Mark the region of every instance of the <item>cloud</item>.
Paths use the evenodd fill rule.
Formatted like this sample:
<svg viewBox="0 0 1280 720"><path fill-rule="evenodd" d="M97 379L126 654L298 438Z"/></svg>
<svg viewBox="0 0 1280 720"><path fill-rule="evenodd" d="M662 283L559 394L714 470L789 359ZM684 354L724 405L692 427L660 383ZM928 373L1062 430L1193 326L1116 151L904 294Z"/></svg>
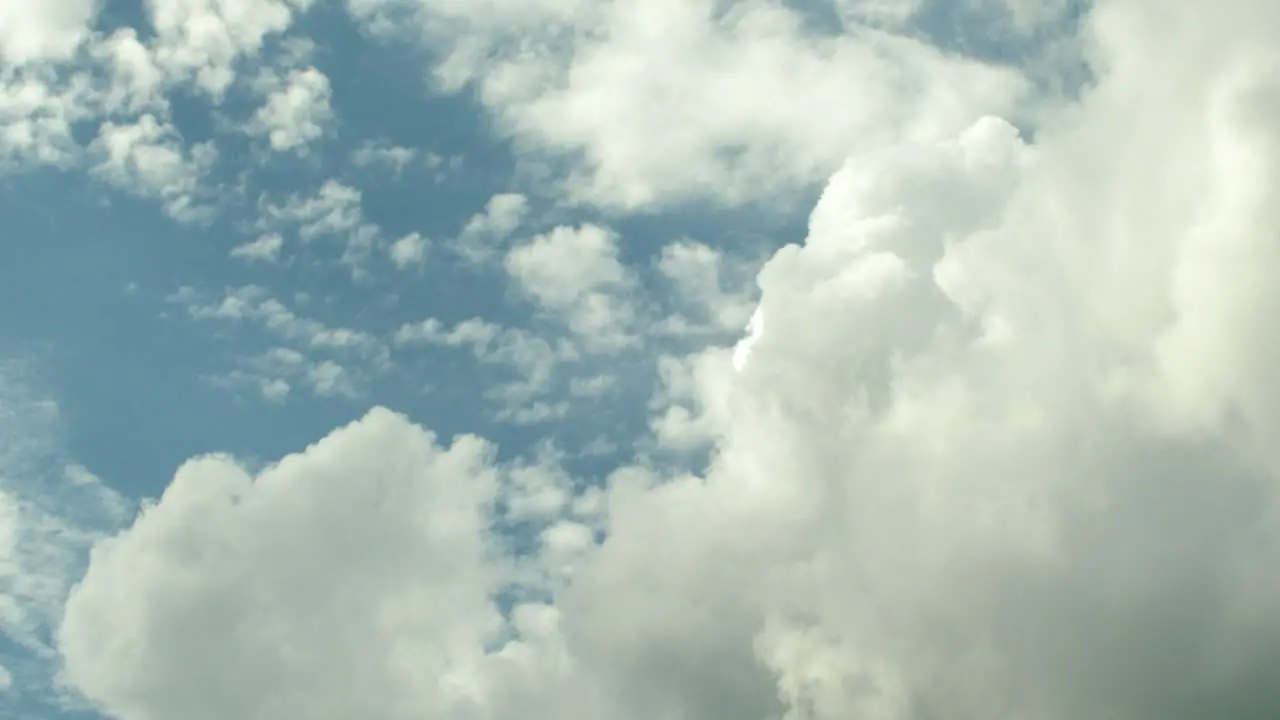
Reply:
<svg viewBox="0 0 1280 720"><path fill-rule="evenodd" d="M209 208L202 204L202 180L216 160L217 153L212 143L203 143L187 148L175 127L146 113L131 124L103 123L89 150L99 158L94 172L119 189L146 197L161 199L169 216L182 221L196 221L208 217Z"/></svg>
<svg viewBox="0 0 1280 720"><path fill-rule="evenodd" d="M98 4L93 0L50 0L42 3L8 3L0 8L0 59L18 65L41 60L59 60L69 58L89 36L91 22L96 14Z"/></svg>
<svg viewBox="0 0 1280 720"><path fill-rule="evenodd" d="M499 193L490 198L481 212L475 214L468 220L463 229L452 245L452 249L466 261L475 264L486 262L498 254L501 248L500 244L519 228L528 211L528 200L524 195L517 193Z"/></svg>
<svg viewBox="0 0 1280 720"><path fill-rule="evenodd" d="M516 328L506 328L479 318L464 320L450 328L434 317L420 322L402 325L395 334L394 341L399 347L432 346L470 348L474 357L482 363L507 367L516 372L520 379L495 385L486 392L487 398L504 406L498 418L526 424L564 416L567 406L530 403L550 390L554 373L562 361L575 359L577 354L572 344L564 341L552 342L528 330Z"/></svg>
<svg viewBox="0 0 1280 720"><path fill-rule="evenodd" d="M261 51L265 38L283 32L291 25L296 14L310 7L310 0L193 0L175 3L158 0L147 0L146 9L155 33L153 49L157 63L176 84L189 82L215 100L221 100L236 77L236 64L243 58L253 58Z"/></svg>
<svg viewBox="0 0 1280 720"><path fill-rule="evenodd" d="M234 247L230 252L230 257L248 262L255 262L274 263L279 261L283 243L283 237L278 233L264 233L255 240Z"/></svg>
<svg viewBox="0 0 1280 720"><path fill-rule="evenodd" d="M328 78L313 66L291 71L268 82L268 94L264 105L258 109L248 127L250 133L266 137L272 149L280 152L304 150L308 144L322 137L326 127L334 119L330 104L332 92Z"/></svg>
<svg viewBox="0 0 1280 720"><path fill-rule="evenodd" d="M356 271L379 243L381 230L378 225L366 219L363 208L363 194L359 189L330 178L320 185L312 195L292 194L279 203L261 202L261 216L256 228L266 231L284 229L296 231L298 237L307 243L320 239L337 239L343 243L343 262Z"/></svg>
<svg viewBox="0 0 1280 720"><path fill-rule="evenodd" d="M636 312L627 296L636 283L633 273L618 260L618 236L610 229L589 224L576 227L560 226L510 250L503 261L506 272L519 289L533 299L544 310L562 318L566 325L587 347L606 351L619 349L635 342L630 330Z"/></svg>
<svg viewBox="0 0 1280 720"><path fill-rule="evenodd" d="M665 319L658 330L674 334L737 331L742 328L751 312L752 301L741 279L749 275L721 251L693 240L680 240L664 246L655 263L656 270L670 283L677 312Z"/></svg>
<svg viewBox="0 0 1280 720"><path fill-rule="evenodd" d="M72 134L72 125L86 116L85 97L87 90L81 77L60 84L22 74L0 75L0 166L7 169L29 165L71 166L78 158L81 150Z"/></svg>
<svg viewBox="0 0 1280 720"><path fill-rule="evenodd" d="M181 714L191 718L263 717L273 712L301 712L316 719L360 716L403 717L475 712L468 672L485 659L479 642L496 639L504 624L490 597L503 577L486 532L498 481L485 443L466 436L442 447L431 434L386 411L377 411L254 476L226 456L208 456L185 463L164 495L127 532L94 548L89 572L71 595L59 636L68 674L84 692L125 718L158 718ZM229 632L225 622L242 622L241 631ZM220 669L233 665L246 671L227 674ZM103 612L116 622L102 624ZM129 663L110 661L127 655Z"/></svg>
<svg viewBox="0 0 1280 720"><path fill-rule="evenodd" d="M574 199L618 210L661 207L699 198L730 204L763 201L818 181L831 172L833 159L900 139L929 140L952 134L983 114L1013 108L1026 85L1016 72L943 53L921 41L856 25L837 35L812 32L806 16L778 2L752 1L723 12L712 0L631 3L547 2L461 6L448 0L429 0L411 5L434 51L444 48L435 72L443 88L473 87L498 124L522 149L569 160L571 173L564 185ZM348 2L358 17L382 17L403 5L392 0Z"/></svg>
<svg viewBox="0 0 1280 720"><path fill-rule="evenodd" d="M422 264L426 259L429 241L418 233L414 232L401 237L392 243L388 248L390 258L397 268L404 269L410 266Z"/></svg>

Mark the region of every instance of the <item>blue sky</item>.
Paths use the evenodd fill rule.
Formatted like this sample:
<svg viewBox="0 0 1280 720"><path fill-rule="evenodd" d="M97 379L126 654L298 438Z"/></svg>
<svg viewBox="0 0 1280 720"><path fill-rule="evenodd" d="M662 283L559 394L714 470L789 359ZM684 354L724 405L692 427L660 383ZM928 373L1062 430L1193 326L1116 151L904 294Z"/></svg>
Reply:
<svg viewBox="0 0 1280 720"><path fill-rule="evenodd" d="M0 7L0 712L15 718L329 718L811 720L1003 716L1167 718L1174 707L1280 708L1243 668L1265 666L1280 646L1280 591L1254 577L1280 554L1273 527L1279 460L1265 441L1277 427L1269 244L1280 158L1271 117L1280 14L1236 0L1166 13L1148 0L522 0L53 0ZM1180 701L1144 689L1193 687Z"/></svg>

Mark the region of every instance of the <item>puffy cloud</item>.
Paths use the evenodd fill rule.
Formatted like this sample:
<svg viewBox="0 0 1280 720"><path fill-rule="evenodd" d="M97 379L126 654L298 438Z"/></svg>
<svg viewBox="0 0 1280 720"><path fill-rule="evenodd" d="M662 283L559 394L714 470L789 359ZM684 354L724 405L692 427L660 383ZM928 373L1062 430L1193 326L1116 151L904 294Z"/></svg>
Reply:
<svg viewBox="0 0 1280 720"><path fill-rule="evenodd" d="M521 148L572 160L573 172L565 185L576 199L620 210L676 203L696 196L729 203L760 201L820 180L833 169L832 160L852 150L870 148L901 138L925 140L953 134L984 112L1000 112L1012 106L1025 85L1017 73L944 54L923 42L858 26L836 35L811 32L805 15L779 1L753 0L726 10L711 0L665 0L647 3L562 1L461 4L447 0L401 3L394 0L352 0L347 3L358 17L385 17L398 9L412 9L435 48L446 48L435 71L444 88L475 86L483 103Z"/></svg>
<svg viewBox="0 0 1280 720"><path fill-rule="evenodd" d="M328 179L311 195L294 194L277 203L263 203L262 216L258 223L259 230L271 230L283 228L294 230L303 241L310 242L320 239L339 239L344 245L342 260L354 271L358 271L364 261L379 242L381 230L379 226L366 218L363 209L363 193L358 189L334 179Z"/></svg>
<svg viewBox="0 0 1280 720"><path fill-rule="evenodd" d="M504 265L508 275L522 291L535 300L542 308L563 318L569 329L578 336L587 347L606 351L618 349L634 342L631 326L636 312L628 296L636 282L632 272L618 260L618 235L611 230L595 225L588 224L578 227L560 226L512 249L505 257Z"/></svg>
<svg viewBox="0 0 1280 720"><path fill-rule="evenodd" d="M147 0L146 8L155 33L154 51L157 63L174 81L189 81L213 98L220 100L236 77L236 62L243 58L256 56L261 50L265 37L283 32L291 25L296 14L310 6L310 0Z"/></svg>
<svg viewBox="0 0 1280 720"><path fill-rule="evenodd" d="M97 13L99 3L95 0L48 0L36 3L6 3L0 7L0 60L19 65L32 61L65 59L71 56L89 36L91 23Z"/></svg>
<svg viewBox="0 0 1280 720"><path fill-rule="evenodd" d="M519 228L528 211L528 199L520 193L499 193L490 198L482 211L475 214L469 219L452 245L453 250L470 263L481 263L491 259L498 254L502 243Z"/></svg>
<svg viewBox="0 0 1280 720"><path fill-rule="evenodd" d="M197 458L182 466L162 498L142 513L127 532L94 548L89 572L71 595L59 636L68 674L85 693L122 717L252 718L297 712L316 718L363 717L476 716L468 675L484 657L481 643L497 640L504 622L490 598L502 578L487 532L497 481L485 443L465 436L442 448L433 436L389 412L378 411L254 475L226 456Z"/></svg>
<svg viewBox="0 0 1280 720"><path fill-rule="evenodd" d="M212 143L203 143L187 148L176 128L150 114L145 114L132 124L103 123L90 149L100 159L94 172L116 187L130 192L161 199L168 214L178 220L193 221L207 217L210 210L202 205L202 179L216 160L217 154Z"/></svg>
<svg viewBox="0 0 1280 720"><path fill-rule="evenodd" d="M751 300L742 289L732 289L735 285L739 288L747 283L734 283L735 275L748 275L739 268L733 268L723 252L692 240L682 240L664 246L655 264L657 271L670 282L678 309L677 313L664 321L662 329L674 333L688 333L698 331L721 332L740 329L751 313Z"/></svg>
<svg viewBox="0 0 1280 720"><path fill-rule="evenodd" d="M139 38L136 29L124 27L94 45L92 51L96 58L105 65L111 79L104 91L102 99L103 109L109 112L132 113L148 110L158 111L164 108L166 101L162 93L166 80L164 72L157 64L152 52Z"/></svg>
<svg viewBox="0 0 1280 720"><path fill-rule="evenodd" d="M64 83L56 83L34 75L0 73L0 168L20 167L28 164L66 166L78 159L80 149L72 133L72 125L86 116L85 100L88 90L83 77L77 76Z"/></svg>
<svg viewBox="0 0 1280 720"><path fill-rule="evenodd" d="M397 268L403 269L415 265L419 265L427 258L428 240L416 232L403 236L392 243L388 248L388 255Z"/></svg>
<svg viewBox="0 0 1280 720"><path fill-rule="evenodd" d="M248 128L251 133L265 136L273 150L284 151L304 150L309 143L323 136L326 125L334 118L330 103L332 93L328 77L313 67L290 71L286 76L274 80L265 103L255 114Z"/></svg>

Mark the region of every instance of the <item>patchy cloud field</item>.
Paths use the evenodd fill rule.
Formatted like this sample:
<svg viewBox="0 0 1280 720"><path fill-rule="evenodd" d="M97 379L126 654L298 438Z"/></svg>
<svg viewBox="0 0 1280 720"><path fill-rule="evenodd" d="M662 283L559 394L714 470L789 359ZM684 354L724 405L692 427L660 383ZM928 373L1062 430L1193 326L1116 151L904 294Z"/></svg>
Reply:
<svg viewBox="0 0 1280 720"><path fill-rule="evenodd" d="M58 720L992 720L1270 720L1280 716L1280 467L1280 6L1275 0L470 0L49 0L0 3L0 715Z"/></svg>

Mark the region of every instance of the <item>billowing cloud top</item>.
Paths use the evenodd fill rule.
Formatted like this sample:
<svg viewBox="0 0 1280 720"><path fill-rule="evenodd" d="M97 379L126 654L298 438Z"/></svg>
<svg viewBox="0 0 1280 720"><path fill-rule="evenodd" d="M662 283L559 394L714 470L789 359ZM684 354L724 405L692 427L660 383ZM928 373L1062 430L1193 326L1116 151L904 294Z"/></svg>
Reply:
<svg viewBox="0 0 1280 720"><path fill-rule="evenodd" d="M155 494L63 458L74 449L30 397L31 372L0 374L0 420L1 440L23 450L0 458L0 628L25 654L0 655L0 692L12 701L127 720L303 718L393 720L890 720L1280 718L1280 403L1280 254L1280 4L1269 2L819 0L813 2L348 0L343 8L277 0L155 2L128 28L94 4L67 1L0 6L0 163L16 178L82 173L103 192L147 204L183 233L226 227L223 274L173 277L155 302L184 332L221 332L240 344L226 366L201 366L207 387L241 393L250 414L339 407L351 422L301 441L280 429L267 460L239 452L191 456ZM463 105L509 158L474 171L478 150L354 134L360 114L324 50L326 22L413 66L414 93ZM499 174L444 221L387 209L407 183L416 199ZM212 119L198 132L181 126L196 97Z"/></svg>

